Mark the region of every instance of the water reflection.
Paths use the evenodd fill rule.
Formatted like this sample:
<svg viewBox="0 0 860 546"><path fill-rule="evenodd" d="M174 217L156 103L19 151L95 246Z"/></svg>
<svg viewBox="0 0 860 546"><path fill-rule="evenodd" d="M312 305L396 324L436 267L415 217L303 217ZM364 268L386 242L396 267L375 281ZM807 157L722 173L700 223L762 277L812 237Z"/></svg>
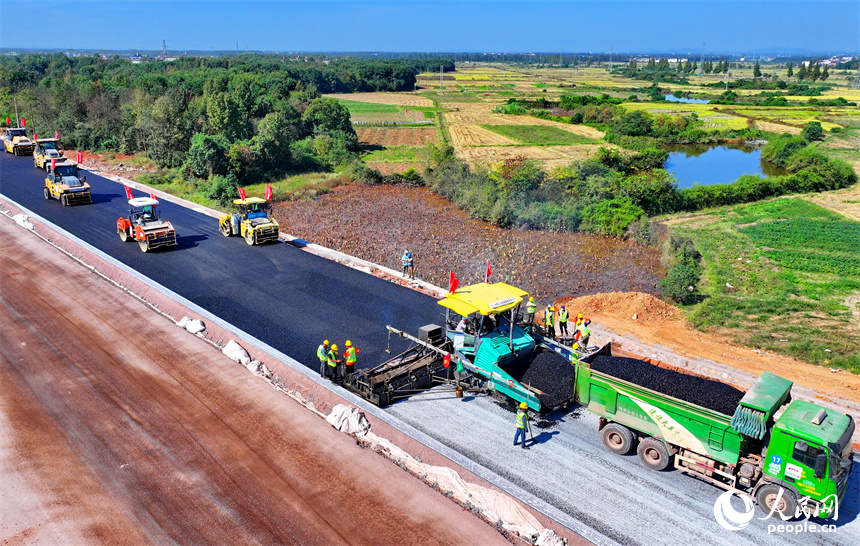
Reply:
<svg viewBox="0 0 860 546"><path fill-rule="evenodd" d="M693 98L677 97L671 94L664 95L665 101L686 103L695 104L707 104L711 101L707 99L697 99Z"/></svg>
<svg viewBox="0 0 860 546"><path fill-rule="evenodd" d="M675 174L679 188L687 188L697 184L707 185L732 183L743 175L772 176L785 174L786 171L770 163L761 160L761 150L755 147L738 145L678 145L664 147L670 152L665 169Z"/></svg>

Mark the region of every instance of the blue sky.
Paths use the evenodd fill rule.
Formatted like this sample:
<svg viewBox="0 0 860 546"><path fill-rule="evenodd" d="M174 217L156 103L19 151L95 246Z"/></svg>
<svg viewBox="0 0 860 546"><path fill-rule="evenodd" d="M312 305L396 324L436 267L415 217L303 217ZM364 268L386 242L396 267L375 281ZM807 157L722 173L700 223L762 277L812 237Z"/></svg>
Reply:
<svg viewBox="0 0 860 546"><path fill-rule="evenodd" d="M490 52L553 51L580 52L699 51L704 41L709 51L726 53L785 48L840 52L860 52L860 0L825 0L731 1L721 0L645 1L443 0L421 1L391 0L307 0L207 1L197 0L152 1L0 0L0 46L7 48L114 49L159 49L164 38L172 51L235 49L237 40L241 50L288 51L465 51Z"/></svg>

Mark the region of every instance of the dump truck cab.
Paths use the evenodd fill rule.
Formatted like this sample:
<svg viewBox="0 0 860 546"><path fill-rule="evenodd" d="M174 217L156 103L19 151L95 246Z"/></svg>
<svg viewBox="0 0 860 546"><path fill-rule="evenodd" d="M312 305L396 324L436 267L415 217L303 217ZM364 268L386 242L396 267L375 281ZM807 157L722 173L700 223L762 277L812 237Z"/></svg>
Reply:
<svg viewBox="0 0 860 546"><path fill-rule="evenodd" d="M176 232L171 223L160 218L157 207L159 202L150 196L128 199L129 212L127 217L120 217L117 221L117 229L120 239L124 242L130 240L137 241L142 252L147 252L153 249L173 246L177 244Z"/></svg>
<svg viewBox="0 0 860 546"><path fill-rule="evenodd" d="M36 144L27 135L25 128L6 128L5 132L2 138L6 152L18 155L18 156L32 154Z"/></svg>
<svg viewBox="0 0 860 546"><path fill-rule="evenodd" d="M38 139L35 144L35 148L33 152L34 164L36 168L47 170L49 165L53 162L60 164L71 163L60 151L59 143L58 139Z"/></svg>
<svg viewBox="0 0 860 546"><path fill-rule="evenodd" d="M768 512L776 505L777 511L825 518L834 516L846 491L853 461L851 439L856 425L851 417L803 400L796 400L791 402L776 421L770 433L762 471L765 476L756 489L756 497L763 509Z"/></svg>
<svg viewBox="0 0 860 546"><path fill-rule="evenodd" d="M279 226L277 221L270 217L271 202L262 198L251 197L244 199L237 199L232 202L238 207L238 212L222 216L219 220L219 229L224 236L238 235L244 238L248 245L261 244L265 242L277 241L279 237Z"/></svg>
<svg viewBox="0 0 860 546"><path fill-rule="evenodd" d="M86 182L86 176L80 176L77 164L69 163L46 166L48 173L45 179L44 195L45 199L58 199L63 205L84 204L92 203L90 187Z"/></svg>

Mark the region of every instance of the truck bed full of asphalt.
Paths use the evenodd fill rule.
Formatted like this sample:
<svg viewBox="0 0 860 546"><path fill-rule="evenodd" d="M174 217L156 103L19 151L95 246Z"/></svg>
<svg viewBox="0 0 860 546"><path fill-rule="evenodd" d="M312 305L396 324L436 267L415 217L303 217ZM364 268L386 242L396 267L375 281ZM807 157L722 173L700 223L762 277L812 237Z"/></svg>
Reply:
<svg viewBox="0 0 860 546"><path fill-rule="evenodd" d="M600 355L591 359L591 369L622 380L729 416L733 414L745 392L730 385L717 381L664 368L633 358Z"/></svg>
<svg viewBox="0 0 860 546"><path fill-rule="evenodd" d="M164 200L158 205L162 219L170 221L177 231L177 247L142 253L137 244L122 242L116 232L116 219L127 214L127 200L120 184L88 172L83 172L92 188L93 204L63 207L57 200L44 200L43 193L45 171L34 168L32 157L15 157L0 151L0 193L38 214L130 267L313 369L319 369L315 350L324 338L341 345L348 338L369 358L359 358L359 369L378 362L369 362L370 355L385 355L388 324L413 333L426 323L438 322L441 308L433 298L317 256L283 242L249 247L241 237L224 237L218 230L218 219ZM407 344L394 336L391 349L405 350ZM135 190L134 197L143 197L145 193Z"/></svg>

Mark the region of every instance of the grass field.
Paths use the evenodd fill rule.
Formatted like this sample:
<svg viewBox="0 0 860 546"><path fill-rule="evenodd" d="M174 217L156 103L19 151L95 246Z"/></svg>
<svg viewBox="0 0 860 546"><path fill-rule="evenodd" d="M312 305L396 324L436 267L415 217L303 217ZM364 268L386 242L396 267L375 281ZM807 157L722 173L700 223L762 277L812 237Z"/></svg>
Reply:
<svg viewBox="0 0 860 546"><path fill-rule="evenodd" d="M579 144L593 144L599 141L589 138L551 126L535 125L482 125L483 128L497 133L526 145L547 146L553 145L560 146Z"/></svg>
<svg viewBox="0 0 860 546"><path fill-rule="evenodd" d="M732 334L743 344L773 351L817 364L845 368L860 374L860 306L860 224L800 199L778 199L693 215L672 222L672 230L691 239L702 254L705 267L701 289L705 300L688 309L691 320L700 329L714 329Z"/></svg>

